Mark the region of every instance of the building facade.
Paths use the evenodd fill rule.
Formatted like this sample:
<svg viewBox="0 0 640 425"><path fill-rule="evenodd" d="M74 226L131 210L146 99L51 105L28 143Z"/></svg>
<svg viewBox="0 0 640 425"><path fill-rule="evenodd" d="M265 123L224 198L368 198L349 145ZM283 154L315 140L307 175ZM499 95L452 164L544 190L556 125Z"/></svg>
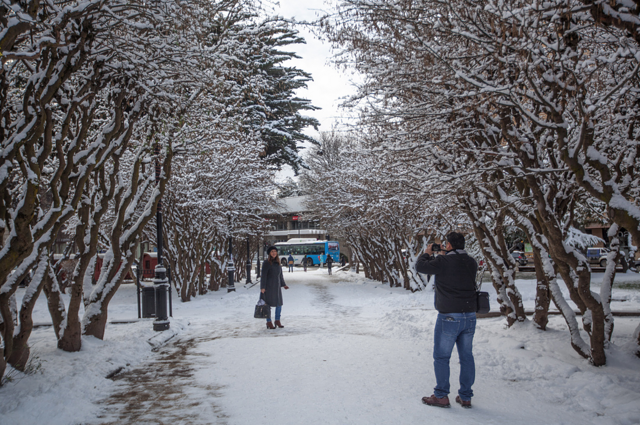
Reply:
<svg viewBox="0 0 640 425"><path fill-rule="evenodd" d="M310 212L305 203L308 197L304 196L291 197L279 199L281 206L277 212L273 214L266 215L265 218L269 219L271 223L271 231L264 236L264 242L265 246L273 245L277 242L284 242L294 238L306 238L320 240L326 240L329 236L327 230L321 227L317 221L305 218L305 213Z"/></svg>
<svg viewBox="0 0 640 425"><path fill-rule="evenodd" d="M271 221L271 231L264 236L264 242L263 249L278 242L284 242L293 239L337 240L339 243L341 256L346 256L346 262L351 258L351 249L346 244L344 239L337 237L331 232L331 228L320 225L318 221L310 218L312 210L307 204L308 196L298 196L279 199L281 206L279 210L273 214L265 215L265 217ZM264 251L260 253L264 259Z"/></svg>

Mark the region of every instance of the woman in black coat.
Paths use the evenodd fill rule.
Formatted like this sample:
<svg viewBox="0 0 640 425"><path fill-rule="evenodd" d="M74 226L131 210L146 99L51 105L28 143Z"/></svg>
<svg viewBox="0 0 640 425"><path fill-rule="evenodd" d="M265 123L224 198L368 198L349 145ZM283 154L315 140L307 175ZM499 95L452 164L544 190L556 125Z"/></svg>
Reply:
<svg viewBox="0 0 640 425"><path fill-rule="evenodd" d="M277 248L271 245L267 250L268 259L263 264L261 274L261 291L266 304L271 307L275 306L275 325L271 322L271 317L267 317L267 329L275 329L276 327L284 328L280 321L283 300L281 288L289 289L284 280Z"/></svg>

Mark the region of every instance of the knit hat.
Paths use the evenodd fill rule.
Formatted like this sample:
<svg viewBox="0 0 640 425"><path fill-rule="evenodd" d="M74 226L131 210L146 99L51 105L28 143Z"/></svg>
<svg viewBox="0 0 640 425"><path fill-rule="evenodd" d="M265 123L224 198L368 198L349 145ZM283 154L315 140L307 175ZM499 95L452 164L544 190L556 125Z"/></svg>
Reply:
<svg viewBox="0 0 640 425"><path fill-rule="evenodd" d="M278 251L278 249L274 246L269 246L267 249L267 254L269 255L272 250L274 250Z"/></svg>

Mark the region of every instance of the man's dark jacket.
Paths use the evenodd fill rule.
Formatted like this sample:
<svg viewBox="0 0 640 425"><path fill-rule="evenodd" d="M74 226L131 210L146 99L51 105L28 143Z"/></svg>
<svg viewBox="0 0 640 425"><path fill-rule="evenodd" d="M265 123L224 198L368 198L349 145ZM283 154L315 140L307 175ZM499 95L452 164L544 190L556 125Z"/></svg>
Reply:
<svg viewBox="0 0 640 425"><path fill-rule="evenodd" d="M434 257L427 254L420 255L415 267L418 272L435 276L435 308L441 313L477 312L476 290L475 281L477 270L477 262L463 250L456 250Z"/></svg>

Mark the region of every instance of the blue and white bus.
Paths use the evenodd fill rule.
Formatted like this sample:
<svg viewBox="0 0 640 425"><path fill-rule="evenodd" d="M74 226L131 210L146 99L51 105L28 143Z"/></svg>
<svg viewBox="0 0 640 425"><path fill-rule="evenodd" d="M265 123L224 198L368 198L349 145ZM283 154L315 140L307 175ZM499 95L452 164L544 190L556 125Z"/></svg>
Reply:
<svg viewBox="0 0 640 425"><path fill-rule="evenodd" d="M294 265L302 265L302 261L305 256L307 257L307 265L325 265L327 256L331 256L335 263L340 261L340 254L339 243L336 241L323 241L312 239L291 239L286 242L279 242L274 245L278 248L279 254L283 267L287 267L287 260L290 253L294 259Z"/></svg>

